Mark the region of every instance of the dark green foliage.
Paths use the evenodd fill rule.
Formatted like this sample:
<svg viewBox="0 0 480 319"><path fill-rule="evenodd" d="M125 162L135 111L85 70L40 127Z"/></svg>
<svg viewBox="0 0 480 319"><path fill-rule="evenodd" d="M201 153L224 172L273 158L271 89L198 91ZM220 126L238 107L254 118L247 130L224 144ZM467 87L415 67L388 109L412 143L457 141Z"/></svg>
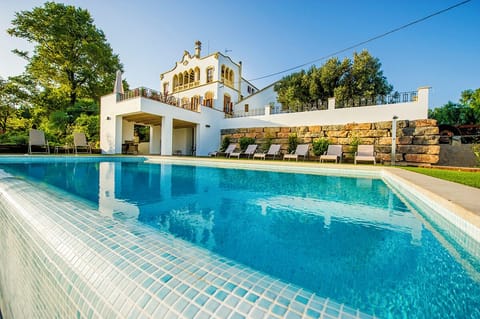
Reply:
<svg viewBox="0 0 480 319"><path fill-rule="evenodd" d="M272 144L273 138L269 135L268 134L265 138L265 142L262 146L262 150L266 152L267 152Z"/></svg>
<svg viewBox="0 0 480 319"><path fill-rule="evenodd" d="M11 137L18 134L20 142L27 131L34 126L45 131L47 138L53 143L64 144L72 139L72 133L78 131L85 132L89 142L99 143L99 97L112 91L116 71L123 68L117 56L109 45L103 32L94 25L92 18L87 10L70 5L52 2L47 2L42 6L36 7L29 11L17 12L7 32L12 36L26 40L32 44L33 48L32 52L14 51L28 62L23 76L8 79L6 87L4 81L0 81L0 130L7 135L0 140L15 140ZM5 86L8 90L3 90Z"/></svg>
<svg viewBox="0 0 480 319"><path fill-rule="evenodd" d="M220 149L220 151L224 152L227 148L230 143L230 141L231 141L229 136L225 136L222 141Z"/></svg>
<svg viewBox="0 0 480 319"><path fill-rule="evenodd" d="M255 144L255 139L250 137L241 137L239 140L240 147L241 151L245 151L249 144Z"/></svg>
<svg viewBox="0 0 480 319"><path fill-rule="evenodd" d="M295 151L297 147L298 143L298 141L297 134L295 133L288 135L288 150L287 148L288 153L291 153Z"/></svg>
<svg viewBox="0 0 480 319"><path fill-rule="evenodd" d="M428 117L437 120L437 124L452 125L479 124L480 122L480 88L474 91L470 90L462 91L459 103L454 103L450 101L441 107L438 107L434 109L429 109L428 113Z"/></svg>
<svg viewBox="0 0 480 319"><path fill-rule="evenodd" d="M344 101L355 99L366 98L371 99L376 96L389 94L393 89L384 76L381 68L381 64L378 59L371 56L368 51L365 50L359 53L354 53L353 61L349 59L345 59L341 61L337 58L332 58L319 68L313 66L307 71L303 70L286 76L276 83L274 88L278 95L278 101L282 104L283 108L292 111L302 111L305 107L310 108L321 108L325 106L329 97L335 97L339 105Z"/></svg>
<svg viewBox="0 0 480 319"><path fill-rule="evenodd" d="M323 155L326 151L330 143L330 142L328 139L324 138L320 138L315 140L314 140L312 144L313 153L317 156Z"/></svg>

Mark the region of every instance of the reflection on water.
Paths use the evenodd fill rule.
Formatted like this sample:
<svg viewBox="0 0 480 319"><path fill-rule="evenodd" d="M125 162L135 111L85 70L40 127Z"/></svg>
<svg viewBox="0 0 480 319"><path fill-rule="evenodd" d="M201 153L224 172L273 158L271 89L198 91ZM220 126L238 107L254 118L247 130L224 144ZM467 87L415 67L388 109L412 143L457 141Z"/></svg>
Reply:
<svg viewBox="0 0 480 319"><path fill-rule="evenodd" d="M474 316L480 307L480 285L469 277L462 267L392 191L380 180L370 179L225 169L204 167L117 162L83 163L8 165L7 170L21 172L42 182L54 185L96 203L101 213L120 219L134 219L204 247L217 253L318 293L383 317L402 317L434 318L455 308L455 316Z"/></svg>

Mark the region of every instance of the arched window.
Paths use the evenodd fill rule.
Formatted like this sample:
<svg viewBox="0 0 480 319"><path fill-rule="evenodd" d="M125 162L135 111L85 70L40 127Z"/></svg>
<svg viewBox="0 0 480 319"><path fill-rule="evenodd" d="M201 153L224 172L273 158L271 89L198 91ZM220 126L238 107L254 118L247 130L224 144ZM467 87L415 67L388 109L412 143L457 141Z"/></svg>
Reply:
<svg viewBox="0 0 480 319"><path fill-rule="evenodd" d="M187 85L189 82L189 76L187 71L184 71L183 75L184 81L184 85Z"/></svg>
<svg viewBox="0 0 480 319"><path fill-rule="evenodd" d="M178 84L178 76L176 75L174 75L173 80L173 89L174 91L177 90Z"/></svg>
<svg viewBox="0 0 480 319"><path fill-rule="evenodd" d="M204 106L211 107L213 107L213 92L209 91L205 93L204 102Z"/></svg>
<svg viewBox="0 0 480 319"><path fill-rule="evenodd" d="M200 70L197 66L194 71L195 73L195 82L198 82L200 81ZM199 83L197 83L198 86Z"/></svg>
<svg viewBox="0 0 480 319"><path fill-rule="evenodd" d="M181 100L181 107L184 108L189 108L190 103L189 103L190 101L188 97L183 97Z"/></svg>
<svg viewBox="0 0 480 319"><path fill-rule="evenodd" d="M233 70L230 69L229 74L229 75L228 79L231 85L233 86L234 80L234 74Z"/></svg>
<svg viewBox="0 0 480 319"><path fill-rule="evenodd" d="M207 83L211 83L213 80L213 71L214 71L213 67L208 67L206 70L206 81Z"/></svg>
<svg viewBox="0 0 480 319"><path fill-rule="evenodd" d="M190 69L189 74L189 83L194 83L195 81L195 75L193 69Z"/></svg>
<svg viewBox="0 0 480 319"><path fill-rule="evenodd" d="M191 106L193 110L196 110L197 109L199 104L200 98L198 95L196 95L191 98Z"/></svg>
<svg viewBox="0 0 480 319"><path fill-rule="evenodd" d="M178 77L178 86L182 86L184 82L183 78L183 74L180 73Z"/></svg>
<svg viewBox="0 0 480 319"><path fill-rule="evenodd" d="M225 78L226 69L225 65L222 65L221 70L221 81L224 82Z"/></svg>
<svg viewBox="0 0 480 319"><path fill-rule="evenodd" d="M233 106L231 102L231 98L230 95L226 94L224 94L224 112L228 114L231 114L233 110Z"/></svg>

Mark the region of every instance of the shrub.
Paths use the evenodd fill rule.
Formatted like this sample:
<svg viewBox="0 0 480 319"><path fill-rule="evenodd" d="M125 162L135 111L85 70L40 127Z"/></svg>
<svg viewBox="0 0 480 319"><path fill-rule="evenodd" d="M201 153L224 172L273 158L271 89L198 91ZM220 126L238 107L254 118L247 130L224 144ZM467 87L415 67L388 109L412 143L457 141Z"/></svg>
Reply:
<svg viewBox="0 0 480 319"><path fill-rule="evenodd" d="M240 147L241 151L245 151L248 146L248 145L253 144L255 143L255 139L250 137L241 137L239 140Z"/></svg>
<svg viewBox="0 0 480 319"><path fill-rule="evenodd" d="M224 152L227 148L230 143L230 138L229 136L225 136L223 139L221 144L220 151Z"/></svg>
<svg viewBox="0 0 480 319"><path fill-rule="evenodd" d="M269 135L268 134L265 138L266 140L264 144L262 146L262 150L266 152L267 152L272 144L273 138Z"/></svg>
<svg viewBox="0 0 480 319"><path fill-rule="evenodd" d="M321 138L314 140L312 144L313 152L316 156L319 156L324 154L327 149L329 144L330 144L329 140L325 138Z"/></svg>
<svg viewBox="0 0 480 319"><path fill-rule="evenodd" d="M351 137L350 142L350 146L354 149L352 150L357 151L358 146L361 142L359 137L354 135L354 136Z"/></svg>
<svg viewBox="0 0 480 319"><path fill-rule="evenodd" d="M297 147L298 143L298 141L297 134L295 133L288 135L288 153L291 153L295 151Z"/></svg>

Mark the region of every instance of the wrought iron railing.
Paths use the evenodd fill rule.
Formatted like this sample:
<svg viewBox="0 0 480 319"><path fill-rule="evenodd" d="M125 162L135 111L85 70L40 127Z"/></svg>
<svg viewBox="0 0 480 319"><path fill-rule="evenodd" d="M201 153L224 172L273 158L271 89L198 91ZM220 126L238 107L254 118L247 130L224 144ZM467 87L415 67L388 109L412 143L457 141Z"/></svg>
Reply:
<svg viewBox="0 0 480 319"><path fill-rule="evenodd" d="M192 111L199 112L199 105L191 103L181 103L180 99L172 95L164 94L158 91L151 89L143 87L139 87L128 91L122 94L121 93L117 94L117 102L118 102L134 98L141 97L157 101L174 106L188 110Z"/></svg>
<svg viewBox="0 0 480 319"><path fill-rule="evenodd" d="M409 92L395 92L391 94L387 95L381 95L370 97L362 97L350 99L342 100L336 100L335 107L336 108L356 107L363 106L372 106L389 104L404 103L417 101L417 91L411 91Z"/></svg>
<svg viewBox="0 0 480 319"><path fill-rule="evenodd" d="M289 113L306 112L313 111L324 110L328 109L328 102L319 100L318 102L314 104L310 104L293 107L276 108L272 108L270 114L280 114Z"/></svg>

